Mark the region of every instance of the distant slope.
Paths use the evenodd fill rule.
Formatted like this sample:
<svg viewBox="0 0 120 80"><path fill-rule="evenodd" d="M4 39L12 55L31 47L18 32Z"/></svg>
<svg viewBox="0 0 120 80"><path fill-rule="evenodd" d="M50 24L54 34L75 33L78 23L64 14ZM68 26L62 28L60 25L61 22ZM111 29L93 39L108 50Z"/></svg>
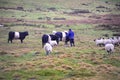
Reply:
<svg viewBox="0 0 120 80"><path fill-rule="evenodd" d="M14 8L18 6L20 7L24 7L25 9L29 9L29 8L33 9L40 8L50 8L51 7L60 8L58 9L62 8L71 9L72 8L76 9L77 7L77 9L81 8L85 8L85 5L87 8L88 5L92 7L95 7L96 6L96 2L99 2L97 1L102 2L99 4L103 5L102 4L107 1L110 2L110 1L115 2L119 2L119 0L73 0L75 1L71 0L0 0L0 7L13 7Z"/></svg>
<svg viewBox="0 0 120 80"><path fill-rule="evenodd" d="M10 21L16 19L14 20L21 21L25 21L27 20L28 22L31 21L34 22L32 23L37 22L33 20L38 20L43 22L44 21L46 22L47 20L52 21L60 21L60 19L62 20L67 20L66 22L71 23L72 22L67 22L70 20L78 22L82 20L82 22L87 22L92 23L89 21L93 21L95 23L99 22L100 23L102 22L107 23L116 22L117 20L117 24L119 23L118 21L120 17L120 1L118 0L73 0L75 1L71 0L0 0L0 21L2 21L4 23L3 17L4 18L10 22ZM117 19L114 15L117 15L118 18ZM66 21L64 21L61 23L65 22ZM113 17L110 16L112 16L113 14ZM102 17L105 16L107 17ZM12 17L13 19L11 19ZM113 18L113 22L112 20Z"/></svg>

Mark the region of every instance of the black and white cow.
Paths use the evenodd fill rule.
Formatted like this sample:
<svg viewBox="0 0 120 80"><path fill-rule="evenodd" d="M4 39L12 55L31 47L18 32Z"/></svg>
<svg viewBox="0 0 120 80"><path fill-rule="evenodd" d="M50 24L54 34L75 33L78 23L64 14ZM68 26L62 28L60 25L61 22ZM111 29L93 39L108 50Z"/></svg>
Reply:
<svg viewBox="0 0 120 80"><path fill-rule="evenodd" d="M22 40L21 41L22 44L23 42L23 41L28 34L29 36L28 31L22 32L16 32L10 31L8 34L8 44L10 40L12 44L12 40L15 39L17 40L18 39Z"/></svg>
<svg viewBox="0 0 120 80"><path fill-rule="evenodd" d="M60 41L65 41L65 39L67 35L68 32L66 31L62 32L56 32L55 35L58 36Z"/></svg>
<svg viewBox="0 0 120 80"><path fill-rule="evenodd" d="M69 41L68 32L66 31L63 32L56 32L55 35L58 36L58 37L60 41L64 41L66 46Z"/></svg>
<svg viewBox="0 0 120 80"><path fill-rule="evenodd" d="M54 40L58 43L56 44L59 44L59 40L58 36L52 34L46 35L48 34L44 34L42 37L42 47L46 44L44 43L48 43L52 40Z"/></svg>

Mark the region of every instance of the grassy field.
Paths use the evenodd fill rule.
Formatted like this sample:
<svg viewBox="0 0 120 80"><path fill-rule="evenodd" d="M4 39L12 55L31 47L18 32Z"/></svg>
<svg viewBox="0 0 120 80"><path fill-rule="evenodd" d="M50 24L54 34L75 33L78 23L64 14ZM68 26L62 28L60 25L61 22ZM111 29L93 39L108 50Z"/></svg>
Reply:
<svg viewBox="0 0 120 80"><path fill-rule="evenodd" d="M111 37L115 33L119 33L120 28L119 27L120 12L119 9L120 1L118 0L74 0L74 2L71 0L68 1L64 0L34 0L36 1L30 0L0 0L0 24L4 24L6 26L0 28L0 80L120 80L120 46L115 47L115 53L106 56L107 52L104 49L104 47L99 47L95 45L94 39L101 37L106 37L103 35L107 34ZM53 52L47 57L41 43L41 38L43 34L51 34L53 30L60 31L68 30L70 27L75 33L75 47L65 46L64 42L60 42L60 44L53 48ZM30 35L26 37L22 45L19 40L13 40L13 43L7 43L8 33L10 31L28 31ZM112 26L111 29L102 27L99 27L103 25L107 25L108 27ZM54 19L57 18L58 20Z"/></svg>

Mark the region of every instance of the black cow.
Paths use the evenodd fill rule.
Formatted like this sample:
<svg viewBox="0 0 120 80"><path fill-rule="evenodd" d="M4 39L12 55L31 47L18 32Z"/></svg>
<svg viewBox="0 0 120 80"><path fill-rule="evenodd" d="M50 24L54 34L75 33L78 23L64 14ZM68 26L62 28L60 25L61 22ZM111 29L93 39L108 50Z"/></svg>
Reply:
<svg viewBox="0 0 120 80"><path fill-rule="evenodd" d="M12 44L12 40L15 39L20 39L22 44L23 42L23 41L28 34L29 36L28 31L22 32L16 32L10 31L8 34L8 44L10 40Z"/></svg>
<svg viewBox="0 0 120 80"><path fill-rule="evenodd" d="M58 36L52 34L46 35L48 34L44 34L42 37L42 46L43 48L44 44L49 42L49 38L51 40L56 40L57 44L59 44L59 40Z"/></svg>
<svg viewBox="0 0 120 80"><path fill-rule="evenodd" d="M56 32L55 35L58 36L59 40L62 41L63 34L61 33L63 32Z"/></svg>

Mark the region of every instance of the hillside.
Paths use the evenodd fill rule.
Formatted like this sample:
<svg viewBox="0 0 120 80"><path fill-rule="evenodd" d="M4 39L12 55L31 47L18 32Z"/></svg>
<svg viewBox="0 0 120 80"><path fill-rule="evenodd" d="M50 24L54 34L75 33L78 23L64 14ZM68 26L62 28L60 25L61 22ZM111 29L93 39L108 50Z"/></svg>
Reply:
<svg viewBox="0 0 120 80"><path fill-rule="evenodd" d="M101 37L104 38L113 37L113 35L120 35L120 1L118 0L62 0L0 0L0 80L120 80L120 43L117 47L116 45L113 54L108 55L104 48L104 46L100 47L95 44L94 40ZM43 34L51 34L53 30L60 31L64 31L71 28L75 33L75 47L70 47L69 44L66 46L62 40L58 46L53 47L53 51L50 55L46 56L43 48L42 47L42 42L41 38ZM8 35L9 31L28 31L29 35L25 39L23 44L20 43L20 40L13 40L13 43L7 43Z"/></svg>

